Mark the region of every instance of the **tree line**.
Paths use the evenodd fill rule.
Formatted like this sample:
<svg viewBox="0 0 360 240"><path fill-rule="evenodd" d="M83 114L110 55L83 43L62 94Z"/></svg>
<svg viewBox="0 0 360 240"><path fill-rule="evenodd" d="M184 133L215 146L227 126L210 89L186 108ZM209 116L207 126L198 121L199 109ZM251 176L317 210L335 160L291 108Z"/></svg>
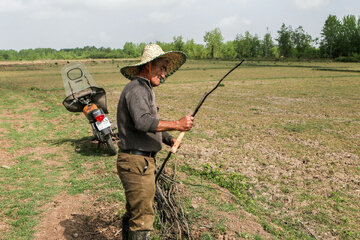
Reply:
<svg viewBox="0 0 360 240"><path fill-rule="evenodd" d="M341 61L360 61L360 18L357 18L353 15L348 15L340 19L333 15L329 15L325 22L321 32L321 39L314 38L304 30L302 26L293 29L292 26L283 24L277 32L277 35L274 40L270 33L266 33L261 39L257 34L253 35L247 31L243 34L237 34L234 40L225 42L220 29L216 27L213 31L206 32L203 38L205 44L198 44L192 39L185 41L182 36L177 36L173 37L173 41L169 43L163 42L156 42L166 51L176 50L185 52L190 59L226 59L231 60L243 58L254 58L277 59L285 58L308 59L312 59L329 58ZM49 59L78 59L91 58L95 59L104 58L135 58L141 56L146 43L138 43L126 42L122 49L116 49L100 47L88 46L82 48L64 49L57 50L49 48L26 49L18 51L12 50L0 50L0 60L26 60Z"/></svg>

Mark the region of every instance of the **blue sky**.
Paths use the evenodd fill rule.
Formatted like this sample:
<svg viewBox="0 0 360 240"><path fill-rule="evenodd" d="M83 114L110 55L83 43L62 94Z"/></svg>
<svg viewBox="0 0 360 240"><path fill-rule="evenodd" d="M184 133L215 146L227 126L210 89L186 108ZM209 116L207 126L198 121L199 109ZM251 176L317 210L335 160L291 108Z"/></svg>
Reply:
<svg viewBox="0 0 360 240"><path fill-rule="evenodd" d="M118 48L122 48L125 42L171 42L174 36L183 36L184 41L193 39L198 43L203 43L203 37L205 33L219 27L226 41L235 39L236 35L248 31L253 35L257 34L261 39L265 33L270 32L273 38L277 38L277 32L283 23L294 27L303 26L304 30L314 37L319 37L325 21L329 14L335 15L340 18L350 14L360 17L360 0L354 0L150 0L10 0L0 0L0 28L2 32L0 39L0 49L53 48L57 49L89 46Z"/></svg>

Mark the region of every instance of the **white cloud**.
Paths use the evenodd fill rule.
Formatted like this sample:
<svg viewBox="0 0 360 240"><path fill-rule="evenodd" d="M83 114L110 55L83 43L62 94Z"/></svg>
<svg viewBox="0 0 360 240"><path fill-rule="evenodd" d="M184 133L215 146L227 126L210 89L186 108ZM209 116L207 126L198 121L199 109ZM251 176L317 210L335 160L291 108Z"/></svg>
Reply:
<svg viewBox="0 0 360 240"><path fill-rule="evenodd" d="M196 3L196 0L185 0L181 1L175 0L154 0L150 1L146 0L96 0L0 0L0 13L19 14L23 14L23 16L29 16L35 19L42 20L49 19L53 17L66 17L91 15L96 16L103 13L110 14L129 14L150 13L149 18L159 23L161 17L165 17L164 20L167 21L174 18L170 12L186 12L186 10L191 9L192 5ZM179 16L181 14L175 14Z"/></svg>
<svg viewBox="0 0 360 240"><path fill-rule="evenodd" d="M0 12L16 12L21 11L26 9L26 5L21 1L17 0L10 1L6 0L0 0Z"/></svg>
<svg viewBox="0 0 360 240"><path fill-rule="evenodd" d="M112 36L105 32L100 32L99 35L100 41L104 43L110 42L112 40Z"/></svg>
<svg viewBox="0 0 360 240"><path fill-rule="evenodd" d="M223 18L218 21L217 26L221 28L233 28L238 26L241 25L241 26L246 25L251 25L251 20L247 19L239 19L238 16L231 16L229 17Z"/></svg>
<svg viewBox="0 0 360 240"><path fill-rule="evenodd" d="M332 1L330 0L293 0L294 3L296 7L303 10L307 10L319 8L323 6L327 5Z"/></svg>
<svg viewBox="0 0 360 240"><path fill-rule="evenodd" d="M215 27L219 27L226 41L234 38L236 34L238 34L247 30L250 25L252 25L252 21L246 18L241 18L241 19L237 16L231 16L220 19L219 21L218 21Z"/></svg>
<svg viewBox="0 0 360 240"><path fill-rule="evenodd" d="M184 0L180 1L176 0L154 0L150 1L146 0L100 0L102 1L96 0L0 0L0 12L10 12L28 10L37 11L41 11L41 7L46 7L54 9L70 10L74 10L78 11L81 10L85 11L90 9L99 11L100 10L110 11L115 10L115 11L128 10L134 11L134 14L136 14L136 10L141 9L162 9L167 8L176 9L180 7L185 8L191 7L192 5L196 3L196 0Z"/></svg>
<svg viewBox="0 0 360 240"><path fill-rule="evenodd" d="M60 48L88 45L116 47L128 41L137 42L172 41L172 36L182 35L186 39L193 39L198 42L202 42L204 32L219 27L226 41L234 39L237 34L242 34L246 31L255 34L263 35L267 26L269 31L276 32L283 22L294 26L301 25L311 34L320 32L326 18L329 13L337 15L340 19L344 14L358 15L360 7L360 0L335 1L331 0L259 0L255 1L241 0L112 0L0 0L0 27L8 33L6 38L0 39L0 48L7 49L11 48L18 49L41 46L46 46ZM27 32L29 38L23 38L20 33ZM312 21L310 19L314 14L316 9L316 20Z"/></svg>
<svg viewBox="0 0 360 240"><path fill-rule="evenodd" d="M22 17L26 16L35 19L40 20L44 20L49 19L53 17L67 17L72 16L78 14L81 8L75 7L71 7L71 1L67 0L60 1L56 0L51 1L41 0L0 0L0 12L12 14L12 15L17 14ZM65 7L69 4L67 8Z"/></svg>
<svg viewBox="0 0 360 240"><path fill-rule="evenodd" d="M176 16L167 12L151 12L149 15L149 17L150 21L160 23L168 23L175 19L176 17Z"/></svg>
<svg viewBox="0 0 360 240"><path fill-rule="evenodd" d="M252 23L252 21L248 19L244 19L241 21L243 24L244 25L251 25Z"/></svg>
<svg viewBox="0 0 360 240"><path fill-rule="evenodd" d="M219 28L224 27L231 26L235 24L239 21L237 16L230 16L232 17L227 17L220 20L218 25L221 27Z"/></svg>
<svg viewBox="0 0 360 240"><path fill-rule="evenodd" d="M344 10L345 12L351 15L353 15L357 16L359 13L358 11L360 10L355 7L351 7L353 6L349 7L345 7Z"/></svg>
<svg viewBox="0 0 360 240"><path fill-rule="evenodd" d="M227 2L235 4L240 4L241 5L246 4L250 1L248 0L222 0L223 2Z"/></svg>

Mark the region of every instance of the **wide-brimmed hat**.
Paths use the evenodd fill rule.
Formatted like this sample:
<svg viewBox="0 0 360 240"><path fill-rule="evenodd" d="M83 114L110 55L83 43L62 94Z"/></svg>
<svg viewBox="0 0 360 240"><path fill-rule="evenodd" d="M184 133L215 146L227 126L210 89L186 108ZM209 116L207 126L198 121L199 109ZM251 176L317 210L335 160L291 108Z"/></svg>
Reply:
<svg viewBox="0 0 360 240"><path fill-rule="evenodd" d="M145 46L141 59L140 63L133 65L124 66L120 71L125 77L131 80L136 76L138 75L140 70L141 66L154 60L157 58L165 58L169 60L169 62L167 66L167 70L165 76L167 77L171 75L186 61L186 54L180 51L172 51L164 52L160 46L156 44L149 44Z"/></svg>

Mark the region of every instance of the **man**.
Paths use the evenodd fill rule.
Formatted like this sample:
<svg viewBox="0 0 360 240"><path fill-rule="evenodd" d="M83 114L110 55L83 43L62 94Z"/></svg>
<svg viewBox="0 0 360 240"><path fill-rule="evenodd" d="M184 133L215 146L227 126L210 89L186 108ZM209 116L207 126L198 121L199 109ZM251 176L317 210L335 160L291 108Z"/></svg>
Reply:
<svg viewBox="0 0 360 240"><path fill-rule="evenodd" d="M161 150L162 143L172 146L176 140L167 131L186 131L191 130L194 118L190 115L184 117L177 121L171 121L159 120L158 113L153 87L159 86L161 81L176 71L186 61L186 56L183 52L176 51L164 52L161 47L155 44L149 44L145 48L141 58L141 62L137 64L123 67L120 72L131 81L124 89L120 97L117 110L117 123L119 131L119 152L117 164L118 173L125 190L126 202L126 212L123 218L123 239L150 239L150 233L153 229L154 216L153 203L155 192L155 156L157 152Z"/></svg>

